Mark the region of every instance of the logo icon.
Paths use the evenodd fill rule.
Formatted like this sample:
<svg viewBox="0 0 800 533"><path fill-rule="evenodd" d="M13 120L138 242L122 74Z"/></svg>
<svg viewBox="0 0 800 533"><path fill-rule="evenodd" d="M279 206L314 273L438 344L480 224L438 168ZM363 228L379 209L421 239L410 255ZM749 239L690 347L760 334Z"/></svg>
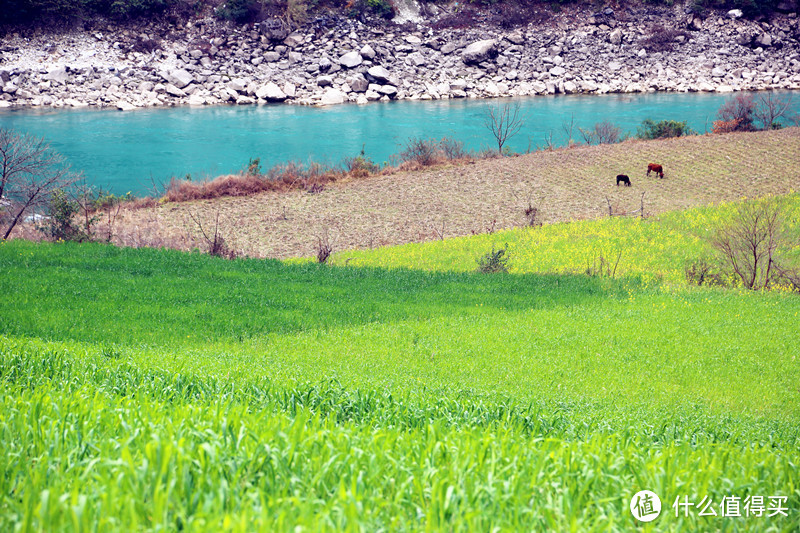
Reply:
<svg viewBox="0 0 800 533"><path fill-rule="evenodd" d="M660 514L662 505L659 496L650 490L643 490L636 493L632 498L630 504L630 509L632 514L638 521L645 522L649 522L655 520Z"/></svg>

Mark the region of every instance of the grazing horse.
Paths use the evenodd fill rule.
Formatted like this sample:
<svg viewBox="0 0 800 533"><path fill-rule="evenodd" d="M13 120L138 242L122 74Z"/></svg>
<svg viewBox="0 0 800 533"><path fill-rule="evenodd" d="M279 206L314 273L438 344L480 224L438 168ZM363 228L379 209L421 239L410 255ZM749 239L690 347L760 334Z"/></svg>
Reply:
<svg viewBox="0 0 800 533"><path fill-rule="evenodd" d="M657 176L662 179L664 178L664 174L662 165L650 163L649 165L648 163L647 176L649 176L651 172L651 171L656 173Z"/></svg>
<svg viewBox="0 0 800 533"><path fill-rule="evenodd" d="M617 186L619 186L621 182L622 183L626 186L631 186L630 178L626 175L622 174L619 175L617 175L616 180Z"/></svg>

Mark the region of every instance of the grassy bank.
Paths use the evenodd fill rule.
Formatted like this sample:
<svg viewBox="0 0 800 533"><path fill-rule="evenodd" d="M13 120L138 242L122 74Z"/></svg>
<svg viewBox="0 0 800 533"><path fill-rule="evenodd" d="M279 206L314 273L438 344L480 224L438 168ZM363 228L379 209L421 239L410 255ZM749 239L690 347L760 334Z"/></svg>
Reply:
<svg viewBox="0 0 800 533"><path fill-rule="evenodd" d="M800 158L800 127L773 131L685 137L654 141L631 141L613 145L575 147L503 158L360 179L339 181L311 194L301 190L164 205L148 209L124 210L116 220L114 241L124 245L165 244L190 249L203 241L194 217L210 232L219 216L219 231L233 248L254 256L283 258L314 255L318 239L327 232L337 251L435 240L518 227L525 225L529 201L539 209L539 220L549 223L607 217L609 201L616 215L639 210L643 197L646 213L656 215L674 210L770 194L785 194L800 187L797 163ZM663 180L646 175L647 164L662 163L666 174ZM633 187L616 187L615 175L629 174Z"/></svg>
<svg viewBox="0 0 800 533"><path fill-rule="evenodd" d="M660 494L665 510L646 530L792 530L797 528L800 368L794 349L800 300L796 296L714 289L670 289L632 277L614 280L570 274L481 275L468 272L434 272L244 260L229 261L170 251L119 249L103 245L36 244L12 241L0 244L0 350L2 473L0 530L79 530L180 529L190 531L315 530L629 530L637 526L627 508L633 493L645 487ZM731 518L675 515L670 505L684 494L697 503L706 495L718 506L725 495L787 496L790 516Z"/></svg>
<svg viewBox="0 0 800 533"><path fill-rule="evenodd" d="M670 285L682 285L686 282L685 271L687 265L702 258L714 262L717 254L712 244L716 231L731 222L743 202L739 201L666 213L647 219L618 217L568 222L529 228L500 231L495 233L362 251L346 251L334 256L333 263L386 268L407 268L420 270L466 272L475 270L479 258L493 247L508 247L510 273L583 273L588 269L598 269L602 260L616 265L616 276L634 276L646 283L665 282ZM783 227L787 237L800 241L800 194L785 195L785 222ZM792 260L800 259L800 248L793 248L788 255Z"/></svg>

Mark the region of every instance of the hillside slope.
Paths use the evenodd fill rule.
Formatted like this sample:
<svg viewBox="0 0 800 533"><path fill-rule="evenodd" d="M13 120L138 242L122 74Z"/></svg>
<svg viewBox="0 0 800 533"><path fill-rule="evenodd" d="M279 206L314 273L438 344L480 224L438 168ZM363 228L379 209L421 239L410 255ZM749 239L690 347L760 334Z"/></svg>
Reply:
<svg viewBox="0 0 800 533"><path fill-rule="evenodd" d="M438 239L440 233L450 237L523 226L529 197L540 210L544 223L608 216L608 199L615 213L630 212L640 208L643 192L646 214L651 215L670 210L773 193L778 195L800 188L800 127L776 131L689 137L656 141L631 141L616 145L584 146L412 172L404 172L329 186L318 195L299 191L178 204L166 204L153 209L124 211L118 222L119 244L164 243L190 248L199 231L190 214L202 221L206 228L211 227L219 211L221 233L232 246L250 255L282 258L313 255L319 238L327 233L336 250L373 247ZM665 179L644 176L649 162L662 163L666 173ZM615 176L621 172L632 178L632 187L615 187Z"/></svg>

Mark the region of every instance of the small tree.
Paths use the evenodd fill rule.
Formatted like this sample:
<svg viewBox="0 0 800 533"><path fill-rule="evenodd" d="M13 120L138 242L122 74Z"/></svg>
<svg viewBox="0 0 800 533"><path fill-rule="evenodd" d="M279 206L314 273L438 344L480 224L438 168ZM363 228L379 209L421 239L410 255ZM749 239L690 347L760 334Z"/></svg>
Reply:
<svg viewBox="0 0 800 533"><path fill-rule="evenodd" d="M762 93L757 96L753 113L754 120L760 125L760 128L765 130L772 129L776 129L781 127L779 120L789 118L792 108L792 95L780 96L775 95L771 90L765 94Z"/></svg>
<svg viewBox="0 0 800 533"><path fill-rule="evenodd" d="M82 242L91 240L91 224L87 223L87 228L82 228L76 221L76 217L80 214L82 207L63 190L56 190L50 197L46 210L46 217L41 225L36 228L54 241L65 241Z"/></svg>
<svg viewBox="0 0 800 533"><path fill-rule="evenodd" d="M755 130L754 121L755 103L752 95L746 94L740 94L725 102L719 109L717 113L718 121L714 121L714 133L723 133L733 131L751 131Z"/></svg>
<svg viewBox="0 0 800 533"><path fill-rule="evenodd" d="M694 134L693 130L688 125L685 121L681 122L670 120L664 120L657 122L647 118L637 130L637 137L641 139L648 140L677 137Z"/></svg>
<svg viewBox="0 0 800 533"><path fill-rule="evenodd" d="M601 144L612 144L620 142L622 130L609 121L597 122L592 129L585 130L582 128L578 128L586 143L586 144L590 145L594 143Z"/></svg>
<svg viewBox="0 0 800 533"><path fill-rule="evenodd" d="M792 245L783 229L783 221L785 217L785 207L780 198L770 197L765 199L744 203L738 209L731 222L718 231L712 242L721 255L725 264L746 288L755 290L769 288L770 284L784 278L790 278L798 273L782 264L780 255L783 251L790 249Z"/></svg>
<svg viewBox="0 0 800 533"><path fill-rule="evenodd" d="M219 220L220 214L218 209L215 214L213 231L207 231L201 222L200 217L191 212L188 213L191 220L195 223L199 230L208 247L208 253L209 255L226 259L236 259L237 255L236 251L231 248L222 235Z"/></svg>
<svg viewBox="0 0 800 533"><path fill-rule="evenodd" d="M16 225L24 218L25 214L33 210L47 206L53 193L58 190L62 190L78 178L71 172L61 156L51 150L44 140L27 135L21 135L7 129L0 128L0 225L0 239L7 239Z"/></svg>
<svg viewBox="0 0 800 533"><path fill-rule="evenodd" d="M484 118L484 125L490 130L496 141L498 146L498 153L502 154L504 145L508 140L519 132L525 123L525 118L521 111L521 106L518 102L513 104L507 103L501 106L487 106Z"/></svg>
<svg viewBox="0 0 800 533"><path fill-rule="evenodd" d="M334 249L335 240L331 242L327 228L325 228L322 235L317 238L316 254L317 262L321 264L326 264Z"/></svg>

